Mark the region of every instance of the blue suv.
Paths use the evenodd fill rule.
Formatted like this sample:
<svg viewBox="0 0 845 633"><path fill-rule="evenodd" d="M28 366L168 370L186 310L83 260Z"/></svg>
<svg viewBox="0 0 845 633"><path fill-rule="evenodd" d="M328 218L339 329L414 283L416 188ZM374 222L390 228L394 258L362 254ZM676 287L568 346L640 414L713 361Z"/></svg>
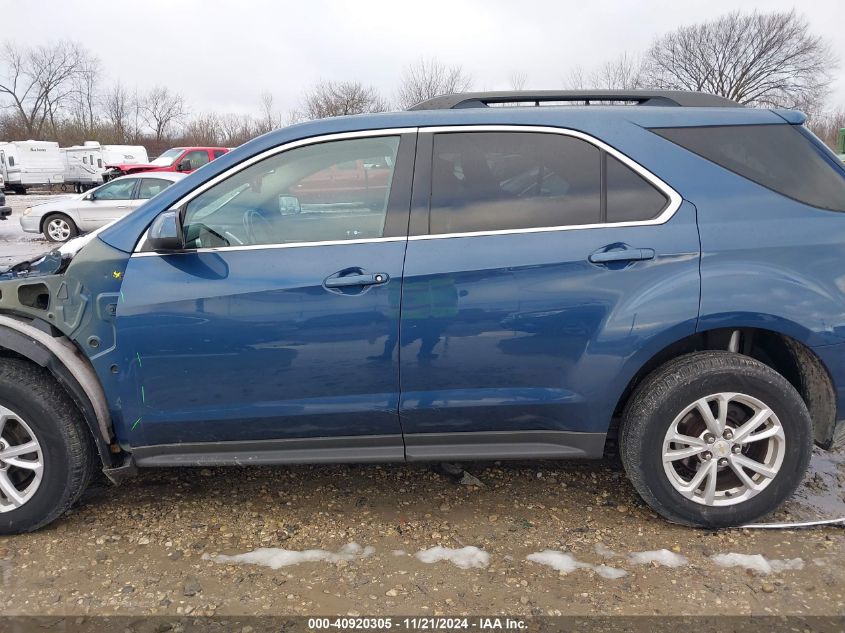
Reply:
<svg viewBox="0 0 845 633"><path fill-rule="evenodd" d="M645 501L666 518L685 525L714 527L744 524L772 511L793 493L805 473L813 443L831 449L845 434L845 165L802 125L806 117L795 111L750 109L701 92L606 92L474 93L437 97L406 112L336 118L297 125L257 138L187 177L94 237L74 254L70 247L8 269L0 281L0 534L33 530L55 519L79 498L96 467L116 482L144 467L444 460L597 458L618 451L632 483Z"/></svg>

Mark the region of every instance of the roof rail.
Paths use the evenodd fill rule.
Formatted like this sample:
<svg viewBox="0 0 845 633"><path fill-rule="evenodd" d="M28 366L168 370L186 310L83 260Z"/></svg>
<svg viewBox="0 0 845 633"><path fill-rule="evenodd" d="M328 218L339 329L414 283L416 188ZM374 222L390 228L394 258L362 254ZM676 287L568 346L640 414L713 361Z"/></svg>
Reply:
<svg viewBox="0 0 845 633"><path fill-rule="evenodd" d="M432 110L488 107L492 105L507 104L532 103L536 106L550 102L584 102L589 105L593 102L634 102L638 105L679 107L744 107L740 104L724 97L701 92L664 90L571 90L563 91L548 90L544 91L507 91L455 93L437 96L414 105L408 110Z"/></svg>

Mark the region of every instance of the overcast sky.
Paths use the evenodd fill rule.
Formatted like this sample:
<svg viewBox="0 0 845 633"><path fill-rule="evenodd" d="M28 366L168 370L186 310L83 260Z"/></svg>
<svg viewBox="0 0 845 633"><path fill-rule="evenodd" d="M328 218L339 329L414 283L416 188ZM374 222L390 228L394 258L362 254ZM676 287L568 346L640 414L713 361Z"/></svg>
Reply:
<svg viewBox="0 0 845 633"><path fill-rule="evenodd" d="M243 0L162 0L98 2L70 0L0 0L3 11L3 38L34 44L72 38L81 42L101 59L106 83L118 78L126 85L144 90L160 83L183 93L193 113L208 111L257 112L261 92L270 91L281 111L296 107L304 88L318 81L353 79L373 85L391 99L404 67L422 57L435 57L447 64L460 64L473 76L475 89L508 89L511 72L525 72L528 88L559 88L574 65L590 69L625 52L638 53L647 48L654 37L679 26L707 20L736 9L766 11L795 8L807 18L814 32L826 38L845 66L845 0L765 1L739 0L537 0L418 0L372 0L354 2ZM845 107L845 72L838 70L830 101Z"/></svg>

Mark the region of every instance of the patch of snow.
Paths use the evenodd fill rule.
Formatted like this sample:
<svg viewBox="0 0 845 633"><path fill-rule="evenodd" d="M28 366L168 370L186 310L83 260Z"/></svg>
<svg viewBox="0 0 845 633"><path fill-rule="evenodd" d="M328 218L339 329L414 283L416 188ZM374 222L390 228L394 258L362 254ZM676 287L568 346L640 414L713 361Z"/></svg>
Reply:
<svg viewBox="0 0 845 633"><path fill-rule="evenodd" d="M604 565L599 565L590 567L600 576L607 579L617 579L625 576L628 574L625 570Z"/></svg>
<svg viewBox="0 0 845 633"><path fill-rule="evenodd" d="M529 554L527 560L548 566L558 571L565 573L570 573L578 569L590 569L602 577L610 579L617 579L627 575L627 571L605 565L594 565L577 560L572 554L553 550L543 550L545 551Z"/></svg>
<svg viewBox="0 0 845 633"><path fill-rule="evenodd" d="M489 562L489 553L474 546L468 546L458 549L448 548L437 546L429 549L418 551L415 555L417 559L424 563L434 563L439 561L446 560L463 569L473 568L484 568L488 566Z"/></svg>
<svg viewBox="0 0 845 633"><path fill-rule="evenodd" d="M634 564L645 564L656 563L660 565L672 568L676 568L688 564L688 559L681 555L670 551L666 549L637 552L630 553L628 557L629 561Z"/></svg>
<svg viewBox="0 0 845 633"><path fill-rule="evenodd" d="M769 564L774 572L779 572L789 570L802 570L804 567L804 561L800 558L792 558L794 559L769 560Z"/></svg>
<svg viewBox="0 0 845 633"><path fill-rule="evenodd" d="M597 543L595 546L595 550L596 554L604 558L615 558L619 556L619 554L613 550L609 548L602 543Z"/></svg>
<svg viewBox="0 0 845 633"><path fill-rule="evenodd" d="M773 572L778 572L786 570L798 570L803 569L804 564L803 560L799 558L780 560L768 560L760 554L752 555L733 553L719 554L711 556L711 560L717 565L723 567L741 567L756 571L762 574L767 575Z"/></svg>
<svg viewBox="0 0 845 633"><path fill-rule="evenodd" d="M202 558L220 563L261 565L276 569L305 562L334 562L366 558L372 555L376 549L370 546L362 548L359 544L353 542L343 546L338 552L316 549L300 551L277 548L260 548L243 554L233 555L214 555L204 554Z"/></svg>

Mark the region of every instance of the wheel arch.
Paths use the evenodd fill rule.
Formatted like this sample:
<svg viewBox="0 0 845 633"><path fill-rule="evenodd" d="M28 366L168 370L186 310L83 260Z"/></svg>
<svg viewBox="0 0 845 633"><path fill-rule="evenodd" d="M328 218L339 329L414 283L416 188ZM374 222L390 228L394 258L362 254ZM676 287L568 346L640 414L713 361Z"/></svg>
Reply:
<svg viewBox="0 0 845 633"><path fill-rule="evenodd" d="M668 361L690 352L712 350L729 350L752 357L783 375L798 392L806 404L813 422L814 442L823 448L830 448L833 443L837 415L836 392L830 372L818 355L809 347L795 338L778 331L756 327L722 328L704 330L684 337L669 344L639 363L617 401L608 435L607 452L614 452L623 409L635 389L646 376Z"/></svg>
<svg viewBox="0 0 845 633"><path fill-rule="evenodd" d="M48 370L76 404L85 420L104 466L110 468L115 464L112 450L113 434L106 397L91 365L67 337L53 335L50 324L45 323L42 330L35 320L29 321L0 313L0 356L11 354L28 360Z"/></svg>
<svg viewBox="0 0 845 633"><path fill-rule="evenodd" d="M47 219L53 216L57 215L62 216L68 219L73 225L78 227L78 223L70 214L65 211L55 210L49 210L43 212L39 222L39 232L44 234L45 227Z"/></svg>

